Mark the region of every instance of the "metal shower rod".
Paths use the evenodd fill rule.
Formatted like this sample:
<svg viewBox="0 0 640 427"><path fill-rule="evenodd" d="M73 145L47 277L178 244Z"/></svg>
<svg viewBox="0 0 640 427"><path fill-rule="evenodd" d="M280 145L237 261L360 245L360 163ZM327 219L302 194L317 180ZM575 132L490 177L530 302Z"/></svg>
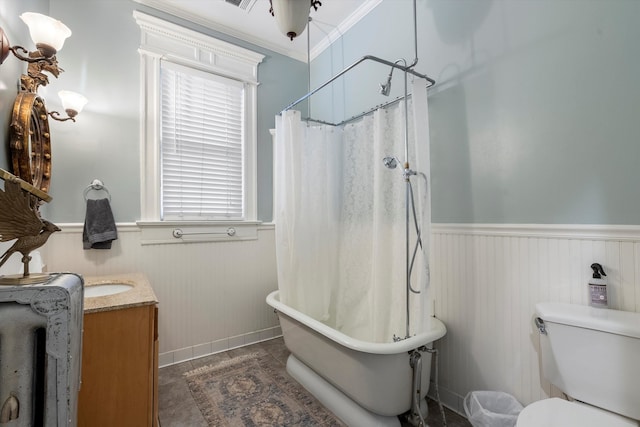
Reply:
<svg viewBox="0 0 640 427"><path fill-rule="evenodd" d="M430 83L428 87L434 86L435 81L424 74L417 72L411 68L413 64L406 67L372 55L366 55L361 58L328 80L317 88L285 107L281 113L289 110L301 102L305 100L325 87L361 63L367 60L371 60L395 68L413 75L417 77L425 79Z"/></svg>

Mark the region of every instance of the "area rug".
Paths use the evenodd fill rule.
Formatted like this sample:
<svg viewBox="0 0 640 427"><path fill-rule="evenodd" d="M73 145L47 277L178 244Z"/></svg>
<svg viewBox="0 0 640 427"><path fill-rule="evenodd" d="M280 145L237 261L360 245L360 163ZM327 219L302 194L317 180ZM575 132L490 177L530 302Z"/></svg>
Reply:
<svg viewBox="0 0 640 427"><path fill-rule="evenodd" d="M190 390L199 409L210 426L220 427L313 426L330 426L341 427L346 425L325 408L308 392L287 374L283 366L269 354L253 353L236 357L219 363L198 368L184 374Z"/></svg>

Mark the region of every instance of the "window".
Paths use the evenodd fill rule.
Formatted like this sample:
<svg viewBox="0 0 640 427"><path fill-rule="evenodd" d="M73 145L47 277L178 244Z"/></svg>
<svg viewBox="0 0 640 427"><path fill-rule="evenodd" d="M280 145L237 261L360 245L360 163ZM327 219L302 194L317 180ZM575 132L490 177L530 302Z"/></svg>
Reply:
<svg viewBox="0 0 640 427"><path fill-rule="evenodd" d="M161 118L161 219L196 220L243 220L245 215L243 175L244 107L244 85L240 82L213 74L162 61L161 66L161 98L160 102Z"/></svg>
<svg viewBox="0 0 640 427"><path fill-rule="evenodd" d="M238 224L256 222L256 115L257 69L264 56L134 10L134 16L141 30L140 60L142 85L141 150L141 220L137 223L143 227L182 226L223 223L234 222ZM149 240L170 242L171 238L153 238ZM199 229L192 234L216 234ZM233 238L240 237L234 228Z"/></svg>

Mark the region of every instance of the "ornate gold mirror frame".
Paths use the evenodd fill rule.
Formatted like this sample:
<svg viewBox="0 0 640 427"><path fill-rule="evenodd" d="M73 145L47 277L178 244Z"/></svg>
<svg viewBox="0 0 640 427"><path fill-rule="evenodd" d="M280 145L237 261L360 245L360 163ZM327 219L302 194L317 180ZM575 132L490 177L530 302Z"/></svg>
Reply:
<svg viewBox="0 0 640 427"><path fill-rule="evenodd" d="M48 116L44 102L36 93L20 91L15 99L10 130L10 147L13 171L17 176L45 193L49 192L52 166L51 143Z"/></svg>
<svg viewBox="0 0 640 427"><path fill-rule="evenodd" d="M27 73L20 76L20 88L14 101L9 142L12 161L12 171L16 176L32 185L45 193L49 191L52 172L52 159L50 131L48 117L51 113L47 112L44 101L37 93L39 86L46 86L49 82L49 77L45 72L57 78L63 70L58 66L58 62L54 54L51 58L28 60ZM34 56L34 58L40 55L39 51L29 53L29 57Z"/></svg>

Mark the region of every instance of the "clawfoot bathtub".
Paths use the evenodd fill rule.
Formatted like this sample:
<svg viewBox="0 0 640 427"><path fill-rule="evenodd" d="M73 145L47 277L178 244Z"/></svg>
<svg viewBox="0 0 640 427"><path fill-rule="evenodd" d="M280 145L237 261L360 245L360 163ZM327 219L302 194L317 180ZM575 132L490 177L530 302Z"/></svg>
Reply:
<svg viewBox="0 0 640 427"><path fill-rule="evenodd" d="M291 353L287 362L287 371L327 407L350 426L400 426L397 416L411 409L412 397L413 370L410 365L410 354L413 350L431 347L432 343L446 334L446 328L438 318L430 318L430 330L397 342L379 343L366 342L352 338L280 302L278 290L267 296L267 303L274 308L279 317L285 344ZM431 354L427 352L421 352L422 360L420 396L422 403L429 387Z"/></svg>

